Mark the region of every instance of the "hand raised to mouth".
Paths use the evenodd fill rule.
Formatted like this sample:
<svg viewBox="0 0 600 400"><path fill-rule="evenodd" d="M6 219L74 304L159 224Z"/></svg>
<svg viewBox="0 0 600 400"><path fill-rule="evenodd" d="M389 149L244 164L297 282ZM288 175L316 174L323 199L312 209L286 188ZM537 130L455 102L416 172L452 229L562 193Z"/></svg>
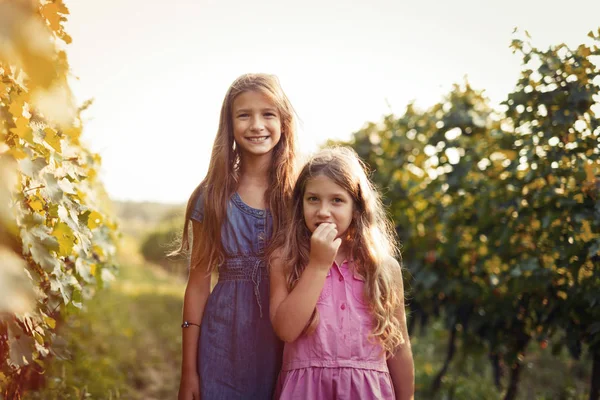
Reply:
<svg viewBox="0 0 600 400"><path fill-rule="evenodd" d="M329 270L336 256L338 250L342 242L341 238L336 238L338 233L336 225L328 222L319 223L311 237L310 261L316 264L320 268Z"/></svg>

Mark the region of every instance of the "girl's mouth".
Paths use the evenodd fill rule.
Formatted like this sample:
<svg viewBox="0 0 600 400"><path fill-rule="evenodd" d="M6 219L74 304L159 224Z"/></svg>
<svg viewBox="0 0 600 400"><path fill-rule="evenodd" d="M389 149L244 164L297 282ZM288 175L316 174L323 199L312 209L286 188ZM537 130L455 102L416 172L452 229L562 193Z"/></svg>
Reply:
<svg viewBox="0 0 600 400"><path fill-rule="evenodd" d="M259 137L247 137L246 139L253 143L261 143L267 140L269 136L261 136Z"/></svg>

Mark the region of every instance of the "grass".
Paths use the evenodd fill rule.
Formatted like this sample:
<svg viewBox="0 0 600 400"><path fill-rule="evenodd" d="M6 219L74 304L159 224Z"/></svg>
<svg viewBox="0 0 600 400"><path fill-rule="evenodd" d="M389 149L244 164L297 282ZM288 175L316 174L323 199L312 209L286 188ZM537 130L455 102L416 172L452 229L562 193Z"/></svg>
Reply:
<svg viewBox="0 0 600 400"><path fill-rule="evenodd" d="M466 400L475 399L498 400L503 399L504 393L496 389L493 384L491 365L483 348L479 355L473 352L466 356L461 354L461 342L457 342L457 351L448 371L442 381L442 387L435 396L430 394L429 389L434 379L444 362L449 334L443 327L439 320L430 325L426 332L412 337L411 341L415 362L417 394L416 398L448 400ZM585 353L580 360L574 360L564 351L556 357L552 355L549 347L543 351L537 343L531 343L525 354L517 398L521 400L587 400L589 396L589 388L591 376L591 362ZM505 375L502 383L504 390L508 385L509 369L505 367Z"/></svg>

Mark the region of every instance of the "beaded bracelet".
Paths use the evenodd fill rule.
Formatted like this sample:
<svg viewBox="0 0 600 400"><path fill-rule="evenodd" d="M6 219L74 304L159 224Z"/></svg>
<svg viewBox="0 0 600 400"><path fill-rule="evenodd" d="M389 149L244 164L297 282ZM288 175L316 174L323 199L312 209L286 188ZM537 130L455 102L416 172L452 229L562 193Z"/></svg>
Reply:
<svg viewBox="0 0 600 400"><path fill-rule="evenodd" d="M183 328L188 328L193 325L196 326L200 327L200 325L186 321L184 321L181 326Z"/></svg>

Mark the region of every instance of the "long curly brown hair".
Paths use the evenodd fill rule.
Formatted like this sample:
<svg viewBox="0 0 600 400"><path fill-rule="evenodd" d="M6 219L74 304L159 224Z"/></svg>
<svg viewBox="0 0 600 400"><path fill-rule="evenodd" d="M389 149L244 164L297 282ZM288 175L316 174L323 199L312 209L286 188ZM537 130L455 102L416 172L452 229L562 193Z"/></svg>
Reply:
<svg viewBox="0 0 600 400"><path fill-rule="evenodd" d="M295 176L296 160L296 115L276 76L267 74L244 74L235 80L227 91L221 108L219 126L213 147L207 175L194 191L188 201L180 248L171 254L188 254L190 249L189 227L191 212L198 196L202 194L204 205L204 215L201 227L201 238L193 238L202 242L198 264L207 266L209 272L220 266L225 256L221 240L221 227L225 219L228 201L237 188L240 168L240 156L234 140L232 106L237 96L248 91L260 92L268 97L278 109L281 120L281 138L274 148L269 175L270 184L264 195L265 202L273 218L273 232L274 236L281 229L287 205L290 200Z"/></svg>
<svg viewBox="0 0 600 400"><path fill-rule="evenodd" d="M365 279L365 292L375 324L372 333L381 343L386 352L390 354L405 341L401 331L401 323L395 314L403 303L403 294L399 289L398 279L402 279L397 260L400 256L395 230L387 217L379 194L368 179L366 167L354 151L345 147L325 148L310 159L301 170L293 191L287 227L275 237L269 256L271 262L276 261L287 268L286 275L289 292L293 289L309 261L311 233L305 223L303 212L303 201L305 189L309 180L320 175L327 177L346 190L353 200L355 211L342 245L348 250L348 258L353 259L358 271ZM320 320L316 308L305 332L312 333Z"/></svg>

